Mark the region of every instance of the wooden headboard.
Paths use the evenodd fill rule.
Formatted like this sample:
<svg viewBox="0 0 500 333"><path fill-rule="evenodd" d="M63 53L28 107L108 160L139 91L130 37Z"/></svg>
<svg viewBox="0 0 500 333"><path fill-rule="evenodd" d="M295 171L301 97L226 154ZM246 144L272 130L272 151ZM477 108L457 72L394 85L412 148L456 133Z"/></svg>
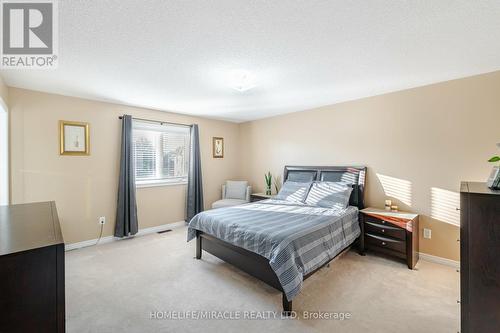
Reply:
<svg viewBox="0 0 500 333"><path fill-rule="evenodd" d="M353 206L357 206L360 210L364 208L364 197L366 177L366 172L367 168L363 166L285 166L283 180L284 182L288 180L298 182L324 181L341 182L352 184L353 188L350 199L349 204Z"/></svg>

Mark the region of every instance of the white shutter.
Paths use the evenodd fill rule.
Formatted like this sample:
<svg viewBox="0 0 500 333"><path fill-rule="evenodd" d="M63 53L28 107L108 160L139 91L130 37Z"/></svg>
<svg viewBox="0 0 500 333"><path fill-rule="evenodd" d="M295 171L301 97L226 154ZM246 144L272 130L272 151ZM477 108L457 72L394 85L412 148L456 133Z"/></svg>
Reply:
<svg viewBox="0 0 500 333"><path fill-rule="evenodd" d="M184 126L166 125L162 125L158 123L153 123L134 120L133 125L133 133L134 153L136 172L136 180L138 183L157 182L183 182L187 181L187 177L189 161L190 135L189 128Z"/></svg>

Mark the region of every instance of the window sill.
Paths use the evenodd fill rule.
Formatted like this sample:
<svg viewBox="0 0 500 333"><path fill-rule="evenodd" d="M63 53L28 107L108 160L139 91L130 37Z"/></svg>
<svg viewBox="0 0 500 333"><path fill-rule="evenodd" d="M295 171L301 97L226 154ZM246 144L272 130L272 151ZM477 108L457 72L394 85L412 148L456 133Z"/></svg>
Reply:
<svg viewBox="0 0 500 333"><path fill-rule="evenodd" d="M171 186L182 185L186 185L189 183L186 181L165 181L161 180L163 181L151 181L136 183L136 188L145 188L152 187Z"/></svg>

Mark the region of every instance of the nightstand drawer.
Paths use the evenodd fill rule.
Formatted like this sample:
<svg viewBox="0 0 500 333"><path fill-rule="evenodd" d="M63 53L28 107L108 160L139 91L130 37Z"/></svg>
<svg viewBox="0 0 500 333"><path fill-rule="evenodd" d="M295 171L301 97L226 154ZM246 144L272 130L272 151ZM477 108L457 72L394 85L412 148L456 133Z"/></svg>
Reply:
<svg viewBox="0 0 500 333"><path fill-rule="evenodd" d="M373 234L392 237L405 241L406 239L406 231L403 229L399 228L386 224L379 224L371 222L365 222L365 232Z"/></svg>
<svg viewBox="0 0 500 333"><path fill-rule="evenodd" d="M253 202L270 199L270 198L274 197L272 195L268 195L264 193L252 193L250 196L250 201Z"/></svg>
<svg viewBox="0 0 500 333"><path fill-rule="evenodd" d="M390 226L394 224L391 224L391 223L381 219L367 215L364 216L364 221L367 222L373 223L374 224L378 224L384 226L388 225Z"/></svg>
<svg viewBox="0 0 500 333"><path fill-rule="evenodd" d="M375 247L385 248L402 253L406 253L406 242L396 239L377 235L368 233L365 233L365 240L368 245L377 246Z"/></svg>

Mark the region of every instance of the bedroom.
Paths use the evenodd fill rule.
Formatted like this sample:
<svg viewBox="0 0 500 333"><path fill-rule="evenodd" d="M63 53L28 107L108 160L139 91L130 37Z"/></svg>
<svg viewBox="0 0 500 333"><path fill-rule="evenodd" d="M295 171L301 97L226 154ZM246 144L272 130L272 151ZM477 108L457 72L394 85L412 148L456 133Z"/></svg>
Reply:
<svg viewBox="0 0 500 333"><path fill-rule="evenodd" d="M491 189L491 211L474 211L469 203L466 222L463 201L478 190L461 188L461 182L486 182L498 162L487 160L499 155L500 91L500 5L495 1L418 1L396 2L288 1L272 2L220 1L210 4L199 1L148 1L146 5L131 1L37 1L52 4L52 44L37 30L29 32L52 46L53 67L43 61L41 68L22 68L2 61L0 91L1 101L0 261L2 301L0 331L138 332L216 330L324 331L357 332L369 329L378 332L491 332L498 326L500 289L498 254L500 197ZM286 241L297 244L300 232L310 235L307 220L327 226L338 236L338 219L318 218L331 208L307 200L341 182L346 208L358 212L351 222L353 237L343 244L328 234L298 245L297 249L320 242L319 261L309 266L304 250L264 253L258 243L281 249L271 229L251 229L275 220L267 216L288 216L276 229L285 231L296 219L304 230L286 235ZM54 287L49 289L33 281L44 263L5 264L43 247L42 220L55 227L57 219L61 232L52 243L63 263L48 280ZM222 236L188 241L188 223L195 214L221 222L217 215L238 214L226 222L249 237L257 236L255 246ZM269 261L276 254L296 255L292 269L297 291L283 296L285 287ZM50 202L50 218L37 211L21 213L30 203ZM489 263L491 269L476 274L468 259L476 263ZM290 201L283 192L280 203L272 202L281 190L287 190L297 182ZM2 10L17 13L25 9L5 7L13 2L2 1ZM3 48L1 57L22 57ZM226 200L241 200L243 205L211 208L234 203ZM268 172L272 199L266 197ZM488 285L476 285L479 276L487 279Z"/></svg>

